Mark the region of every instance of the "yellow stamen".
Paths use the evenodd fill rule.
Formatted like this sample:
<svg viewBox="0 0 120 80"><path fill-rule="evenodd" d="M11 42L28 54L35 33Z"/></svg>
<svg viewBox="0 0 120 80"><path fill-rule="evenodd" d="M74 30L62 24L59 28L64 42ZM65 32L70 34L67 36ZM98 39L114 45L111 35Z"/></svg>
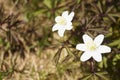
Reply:
<svg viewBox="0 0 120 80"><path fill-rule="evenodd" d="M93 51L96 49L96 44L92 41L91 41L86 44L88 49L88 50Z"/></svg>
<svg viewBox="0 0 120 80"><path fill-rule="evenodd" d="M61 25L65 25L66 23L66 19L62 17L60 17L59 21L57 23Z"/></svg>

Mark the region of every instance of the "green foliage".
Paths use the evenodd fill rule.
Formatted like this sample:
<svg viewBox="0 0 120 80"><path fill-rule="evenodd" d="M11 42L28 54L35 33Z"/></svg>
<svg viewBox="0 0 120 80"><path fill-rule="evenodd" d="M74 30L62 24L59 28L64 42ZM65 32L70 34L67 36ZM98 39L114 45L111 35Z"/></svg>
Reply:
<svg viewBox="0 0 120 80"><path fill-rule="evenodd" d="M109 77L105 75L108 73L104 72L98 72L96 73L90 73L85 76L82 78L80 79L83 80L110 80L110 78L107 78Z"/></svg>

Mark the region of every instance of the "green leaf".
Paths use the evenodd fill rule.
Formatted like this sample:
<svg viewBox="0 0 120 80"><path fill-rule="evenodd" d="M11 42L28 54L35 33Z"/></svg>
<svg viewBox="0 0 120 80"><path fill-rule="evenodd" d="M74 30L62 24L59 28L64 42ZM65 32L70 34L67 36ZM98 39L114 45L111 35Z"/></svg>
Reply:
<svg viewBox="0 0 120 80"><path fill-rule="evenodd" d="M65 48L69 55L73 55L71 56L75 57L73 53L71 51L66 45Z"/></svg>
<svg viewBox="0 0 120 80"><path fill-rule="evenodd" d="M80 79L81 80L86 80L90 79L93 75L94 74L89 74L91 75L88 75Z"/></svg>
<svg viewBox="0 0 120 80"><path fill-rule="evenodd" d="M80 3L81 1L82 0L77 0L77 3Z"/></svg>
<svg viewBox="0 0 120 80"><path fill-rule="evenodd" d="M99 0L98 5L98 6L100 13L103 13L102 6L102 4Z"/></svg>
<svg viewBox="0 0 120 80"><path fill-rule="evenodd" d="M116 17L120 17L120 13L116 13L112 14L109 13L110 16Z"/></svg>
<svg viewBox="0 0 120 80"><path fill-rule="evenodd" d="M116 39L118 40L115 40L111 43L107 45L109 46L116 46L120 43L120 39Z"/></svg>
<svg viewBox="0 0 120 80"><path fill-rule="evenodd" d="M45 9L42 9L38 10L34 12L34 16L38 16L39 15L46 11Z"/></svg>
<svg viewBox="0 0 120 80"><path fill-rule="evenodd" d="M61 52L63 48L63 47L59 49L56 53L53 59L54 59L55 64L58 64Z"/></svg>
<svg viewBox="0 0 120 80"><path fill-rule="evenodd" d="M110 19L114 22L116 22L116 20L111 14L107 14L108 18Z"/></svg>
<svg viewBox="0 0 120 80"><path fill-rule="evenodd" d="M103 80L110 80L108 78L101 74L97 73L94 73Z"/></svg>
<svg viewBox="0 0 120 80"><path fill-rule="evenodd" d="M112 6L108 8L106 12L107 13L108 13L112 10L114 6Z"/></svg>
<svg viewBox="0 0 120 80"><path fill-rule="evenodd" d="M62 61L63 65L65 63L66 64L71 58L71 56L69 55L65 56L67 57Z"/></svg>
<svg viewBox="0 0 120 80"><path fill-rule="evenodd" d="M51 1L52 0L44 0L44 2L43 2L47 7L51 9L52 8Z"/></svg>
<svg viewBox="0 0 120 80"><path fill-rule="evenodd" d="M0 80L4 80L2 78L2 72L0 72Z"/></svg>
<svg viewBox="0 0 120 80"><path fill-rule="evenodd" d="M108 72L104 71L102 72L96 72L96 73L104 75L108 74Z"/></svg>
<svg viewBox="0 0 120 80"><path fill-rule="evenodd" d="M4 43L3 42L3 41L0 37L0 44Z"/></svg>
<svg viewBox="0 0 120 80"><path fill-rule="evenodd" d="M6 50L10 48L10 44L11 43L7 42L5 48Z"/></svg>

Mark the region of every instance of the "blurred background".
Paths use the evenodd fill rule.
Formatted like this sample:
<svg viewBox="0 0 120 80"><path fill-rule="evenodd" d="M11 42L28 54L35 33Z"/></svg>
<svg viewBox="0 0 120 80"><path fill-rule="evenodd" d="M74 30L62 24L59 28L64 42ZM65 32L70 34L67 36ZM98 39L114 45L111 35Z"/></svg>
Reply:
<svg viewBox="0 0 120 80"><path fill-rule="evenodd" d="M120 24L120 0L0 0L0 80L120 80ZM98 63L96 61L94 65L95 69L95 73L91 72L91 66L89 61L81 62L79 58L83 52L76 50L75 48L78 43L83 43L82 39L82 35L86 33L94 38L99 34L104 34L105 38L103 44L111 47L112 49L111 53L105 54L103 56L103 61ZM62 39L56 32L52 32L52 28L55 23L55 17L62 14L63 11L70 11L68 12L74 11L75 15L73 21L72 20L74 28L70 31L65 31L65 35Z"/></svg>

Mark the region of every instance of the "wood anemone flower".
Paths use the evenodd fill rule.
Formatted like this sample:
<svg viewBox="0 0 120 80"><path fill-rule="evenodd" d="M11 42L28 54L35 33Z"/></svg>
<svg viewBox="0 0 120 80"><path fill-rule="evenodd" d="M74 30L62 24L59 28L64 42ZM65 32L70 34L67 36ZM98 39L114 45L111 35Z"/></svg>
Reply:
<svg viewBox="0 0 120 80"><path fill-rule="evenodd" d="M63 37L64 35L65 30L71 30L73 28L72 23L73 22L71 22L74 16L74 12L72 12L69 14L68 15L68 11L64 11L62 14L62 16L57 16L55 19L56 24L53 26L52 31L54 31L58 30L58 33L60 37Z"/></svg>
<svg viewBox="0 0 120 80"><path fill-rule="evenodd" d="M81 57L80 60L84 62L85 61L86 61L92 57L92 58L98 62L102 61L102 57L101 53L106 53L111 52L111 48L105 45L101 45L102 41L103 43L104 35L102 34L98 35L94 40L89 36L86 34L84 34L83 37L84 44L78 44L76 45L76 49L83 51L84 51L84 52Z"/></svg>

